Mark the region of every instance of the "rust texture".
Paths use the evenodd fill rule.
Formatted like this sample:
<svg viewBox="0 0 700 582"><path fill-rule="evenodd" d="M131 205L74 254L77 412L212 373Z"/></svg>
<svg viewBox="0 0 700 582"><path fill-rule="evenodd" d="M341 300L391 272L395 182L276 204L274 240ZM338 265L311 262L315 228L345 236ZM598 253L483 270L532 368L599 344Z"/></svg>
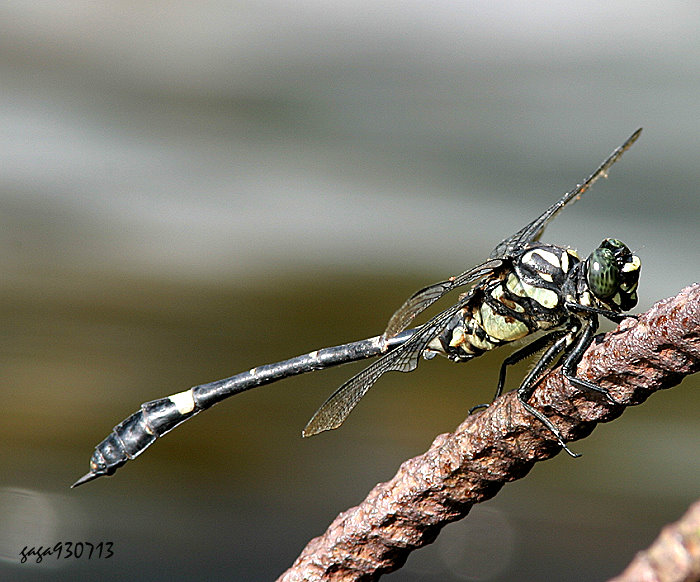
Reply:
<svg viewBox="0 0 700 582"><path fill-rule="evenodd" d="M514 392L509 392L482 412L468 417L454 433L439 435L424 454L404 462L391 480L374 487L362 503L340 514L323 535L311 540L289 570L280 577L280 581L371 581L402 566L410 552L434 541L443 525L466 516L473 504L492 498L505 483L525 476L536 462L550 458L562 451L553 435L521 407ZM596 340L586 353L578 369L578 375L608 388L619 405L611 404L599 394L577 388L564 381L558 368L545 374L530 402L544 412L569 441L589 435L596 423L609 421L621 415L625 407L643 402L655 391L676 385L686 376L700 369L700 283L683 289L677 296L659 302L637 320L628 318L615 330Z"/></svg>
<svg viewBox="0 0 700 582"><path fill-rule="evenodd" d="M700 501L696 501L678 521L665 527L657 538L648 549L638 553L624 572L609 582L697 582L700 578Z"/></svg>

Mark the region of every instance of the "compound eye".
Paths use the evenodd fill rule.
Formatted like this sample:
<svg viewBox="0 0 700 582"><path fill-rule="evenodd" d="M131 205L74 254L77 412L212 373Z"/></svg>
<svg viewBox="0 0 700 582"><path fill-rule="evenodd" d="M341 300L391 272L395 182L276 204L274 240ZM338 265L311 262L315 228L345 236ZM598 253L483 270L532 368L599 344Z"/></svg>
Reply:
<svg viewBox="0 0 700 582"><path fill-rule="evenodd" d="M604 300L613 296L618 289L619 283L619 271L614 254L610 249L604 248L599 248L592 252L587 261L587 278L589 287L592 293L597 297Z"/></svg>
<svg viewBox="0 0 700 582"><path fill-rule="evenodd" d="M611 238L607 238L598 246L601 248L609 249L613 251L623 251L627 254L630 254L627 246L623 242L618 239Z"/></svg>

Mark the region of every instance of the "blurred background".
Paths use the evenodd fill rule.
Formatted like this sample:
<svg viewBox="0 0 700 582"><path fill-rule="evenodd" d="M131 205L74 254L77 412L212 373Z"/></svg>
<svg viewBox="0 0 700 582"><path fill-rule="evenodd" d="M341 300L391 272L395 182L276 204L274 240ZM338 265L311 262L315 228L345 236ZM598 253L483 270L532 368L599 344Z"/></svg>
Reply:
<svg viewBox="0 0 700 582"><path fill-rule="evenodd" d="M490 399L505 350L460 367L440 359L422 363L413 375L386 375L339 430L303 441L299 430L328 395L363 364L314 373L240 395L178 428L116 474L71 491L68 486L87 471L92 448L143 402L311 350L380 334L393 310L414 290L481 262L501 239L520 228L588 174L640 125L643 137L596 187L552 223L544 239L589 253L606 235L622 239L643 258L639 311L698 279L700 47L697 38L700 5L693 2L397 2L270 2L20 2L0 6L0 258L1 264L0 579L271 580L288 568L303 547L341 511L360 502L375 483L390 479L402 461L425 451L437 434L454 429L471 406ZM388 581L604 579L617 573L698 495L698 378L690 378L571 446L583 459L559 455L443 531L436 543L415 553ZM113 541L113 558L17 563L23 546L52 545L59 541ZM509 376L514 388L527 364Z"/></svg>

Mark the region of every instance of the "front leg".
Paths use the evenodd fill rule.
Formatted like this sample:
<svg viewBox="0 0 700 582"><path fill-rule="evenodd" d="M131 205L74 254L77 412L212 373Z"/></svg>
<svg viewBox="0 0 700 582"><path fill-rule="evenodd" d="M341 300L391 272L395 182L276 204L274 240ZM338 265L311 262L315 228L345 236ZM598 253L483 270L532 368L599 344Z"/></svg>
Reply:
<svg viewBox="0 0 700 582"><path fill-rule="evenodd" d="M577 367L580 362L583 355L592 342L594 335L598 328L598 318L594 314L584 325L577 342L565 358L562 368L564 377L572 384L581 388L592 390L597 392L603 394L610 403L617 405L619 404L612 396L608 390L589 381L576 376L577 371Z"/></svg>
<svg viewBox="0 0 700 582"><path fill-rule="evenodd" d="M572 302L565 302L564 306L569 312L576 313L586 313L600 315L618 324L627 318L631 318L637 320L639 316L632 314L625 314L603 309L587 306Z"/></svg>

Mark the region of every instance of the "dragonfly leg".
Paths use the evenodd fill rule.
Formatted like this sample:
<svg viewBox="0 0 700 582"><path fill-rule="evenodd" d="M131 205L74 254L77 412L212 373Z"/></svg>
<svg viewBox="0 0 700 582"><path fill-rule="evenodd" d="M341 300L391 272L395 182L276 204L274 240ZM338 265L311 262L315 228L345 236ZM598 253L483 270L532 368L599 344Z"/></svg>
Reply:
<svg viewBox="0 0 700 582"><path fill-rule="evenodd" d="M598 328L598 323L597 316L589 319L583 330L579 339L576 344L568 354L564 360L562 368L564 377L571 383L581 388L592 390L601 394L612 404L619 405L620 403L615 400L607 389L582 378L576 377L577 367L585 351L593 340L593 336Z"/></svg>
<svg viewBox="0 0 700 582"><path fill-rule="evenodd" d="M611 395L608 390L589 381L576 376L576 368L586 350L592 342L594 335L598 328L598 321L597 314L593 313L586 321L581 331L575 328L568 334L556 342L545 354L528 376L518 390L518 396L525 409L541 421L557 438L560 444L571 456L576 457L581 456L572 452L566 445L560 432L543 414L532 407L527 401L534 391L536 385L535 380L544 368L543 362L547 360L551 361L558 355L556 349L559 345L559 352L567 348L567 342L576 341L566 354L563 361L562 370L564 377L571 383L579 387L592 390L604 395L611 404L619 404Z"/></svg>
<svg viewBox="0 0 700 582"><path fill-rule="evenodd" d="M494 396L492 402L502 395L504 389L508 365L513 365L534 354L540 351L559 338L567 332L561 330L557 330L544 335L511 354L504 360L500 368L497 388ZM490 404L484 403L470 408L469 415L480 409L487 408Z"/></svg>
<svg viewBox="0 0 700 582"><path fill-rule="evenodd" d="M577 303L567 302L564 305L567 310L571 312L582 312L601 315L614 322L620 324L625 318L630 318L638 320L639 316L627 313L619 313L614 311L585 306ZM597 320L595 325L597 330Z"/></svg>
<svg viewBox="0 0 700 582"><path fill-rule="evenodd" d="M559 443L566 452L571 456L575 458L581 456L569 449L561 433L551 421L541 412L528 403L529 398L531 397L537 385L537 379L547 366L552 363L557 356L569 346L579 330L575 328L561 336L549 347L527 376L517 391L517 395L523 407L553 433Z"/></svg>

